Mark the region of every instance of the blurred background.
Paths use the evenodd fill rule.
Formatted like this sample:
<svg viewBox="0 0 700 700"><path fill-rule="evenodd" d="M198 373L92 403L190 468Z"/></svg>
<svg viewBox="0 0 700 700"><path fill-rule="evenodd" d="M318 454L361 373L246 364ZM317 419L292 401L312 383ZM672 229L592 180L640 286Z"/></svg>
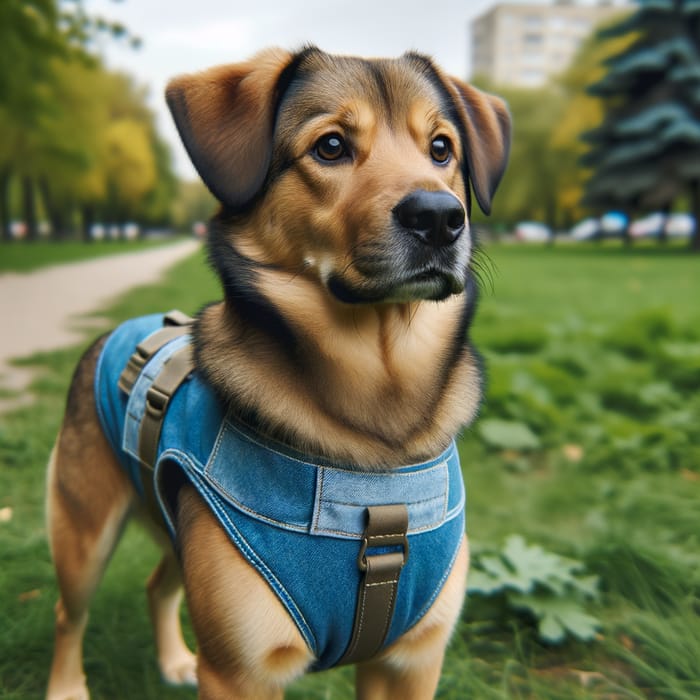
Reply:
<svg viewBox="0 0 700 700"><path fill-rule="evenodd" d="M437 698L453 700L695 700L700 697L700 218L700 0L573 1L411 0L209 0L185 3L148 0L0 0L0 372L0 699L37 700L43 696L50 659L56 586L44 526L44 475L74 365L94 334L132 316L178 308L191 314L222 293L198 242L216 205L189 163L166 110L162 92L170 76L243 59L271 44L294 49L310 41L329 51L383 57L414 49L432 55L447 71L507 98L514 120L511 160L489 218L473 210L478 241L472 261L480 282L479 309L469 333L485 361L486 391L479 417L458 440L468 493L467 519L472 559L467 601L446 660ZM129 528L96 596L84 648L92 700L194 698L195 691L164 686L158 674L147 609L140 589L159 555L140 529ZM348 700L354 696L351 668L303 678L289 689L287 700ZM65 339L56 329L78 325L78 333ZM186 636L194 642L186 611L182 611ZM29 331L27 345L12 344Z"/></svg>
<svg viewBox="0 0 700 700"><path fill-rule="evenodd" d="M164 104L163 89L171 76L245 58L268 44L294 48L310 41L329 51L393 57L410 48L430 54L450 72L507 98L515 123L512 159L491 220L476 219L486 236L513 236L522 241L621 239L627 241L680 239L697 249L696 222L700 205L700 69L698 65L698 11L696 2L625 2L569 0L500 3L435 0L428 4L416 1L292 2L264 0L255 4L200 0L195 7L143 1L4 0L0 9L0 132L0 222L3 240L131 237L170 230L201 231L213 205L183 151Z"/></svg>

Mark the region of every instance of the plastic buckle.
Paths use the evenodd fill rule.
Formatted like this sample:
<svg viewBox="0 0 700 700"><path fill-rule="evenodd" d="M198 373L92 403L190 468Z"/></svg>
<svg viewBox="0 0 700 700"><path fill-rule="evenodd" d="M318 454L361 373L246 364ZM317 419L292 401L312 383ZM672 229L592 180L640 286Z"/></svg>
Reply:
<svg viewBox="0 0 700 700"><path fill-rule="evenodd" d="M367 561L368 557L367 550L371 548L382 547L382 548L393 547L401 547L401 553L403 557L402 566L406 563L409 553L409 544L406 533L397 533L390 535L381 535L381 541L369 541L380 539L377 537L367 536L363 537L357 561L359 570L363 572L367 571L368 566ZM397 553L398 552L390 551L370 556L377 558Z"/></svg>
<svg viewBox="0 0 700 700"><path fill-rule="evenodd" d="M146 411L152 418L160 419L163 415L171 397L153 384L148 390L146 396Z"/></svg>

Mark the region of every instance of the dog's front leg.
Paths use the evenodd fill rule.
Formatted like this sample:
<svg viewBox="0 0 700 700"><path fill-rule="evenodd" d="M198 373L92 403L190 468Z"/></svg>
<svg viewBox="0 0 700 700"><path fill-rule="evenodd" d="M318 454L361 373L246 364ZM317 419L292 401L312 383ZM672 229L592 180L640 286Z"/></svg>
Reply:
<svg viewBox="0 0 700 700"><path fill-rule="evenodd" d="M167 551L148 581L148 592L149 608L156 641L160 671L164 681L174 685L196 685L196 658L187 647L183 639L179 616L180 604L182 597L182 579L179 564L173 551Z"/></svg>
<svg viewBox="0 0 700 700"><path fill-rule="evenodd" d="M309 666L313 657L298 629L266 582L229 540L208 508L191 487L182 487L178 504L178 538L180 542L185 586L189 610L198 643L197 673L200 700L282 700L284 687L304 672Z"/></svg>

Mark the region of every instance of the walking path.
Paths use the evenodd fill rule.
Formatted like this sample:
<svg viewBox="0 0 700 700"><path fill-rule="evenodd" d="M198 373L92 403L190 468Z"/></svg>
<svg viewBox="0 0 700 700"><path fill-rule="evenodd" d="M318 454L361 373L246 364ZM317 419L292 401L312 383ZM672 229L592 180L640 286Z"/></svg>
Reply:
<svg viewBox="0 0 700 700"><path fill-rule="evenodd" d="M77 343L84 339L85 330L94 319L81 318L104 307L115 298L133 287L157 281L165 270L181 259L193 253L200 244L194 239L133 253L125 253L78 262L47 267L28 273L0 273L0 317L3 326L0 335L0 391L25 392L18 398L3 398L0 393L0 412L31 398L25 391L34 375L30 369L12 366L11 360Z"/></svg>

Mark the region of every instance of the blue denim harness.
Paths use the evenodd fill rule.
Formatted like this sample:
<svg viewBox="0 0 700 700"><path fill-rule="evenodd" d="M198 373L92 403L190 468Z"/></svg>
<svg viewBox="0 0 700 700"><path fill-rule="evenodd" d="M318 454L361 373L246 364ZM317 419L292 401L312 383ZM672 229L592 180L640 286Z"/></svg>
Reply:
<svg viewBox="0 0 700 700"><path fill-rule="evenodd" d="M360 577L357 563L367 506L406 503L410 554L400 575L393 616L384 645L388 645L416 624L435 600L452 568L464 530L464 488L457 450L454 441L443 454L425 463L381 471L358 471L299 453L245 425L228 413L213 391L195 372L175 393L168 406L161 433L154 473L155 492L168 530L175 537L174 505L178 487L187 479L210 507L233 544L262 576L286 608L316 658L314 669L330 668L341 660L351 638ZM144 493L138 447L138 429L145 410L145 396L155 377L171 355L192 339L186 334L171 340L148 360L128 396L117 388L118 378L138 343L163 326L162 314L133 319L119 326L108 338L96 366L95 391L99 416L108 439L140 494Z"/></svg>

